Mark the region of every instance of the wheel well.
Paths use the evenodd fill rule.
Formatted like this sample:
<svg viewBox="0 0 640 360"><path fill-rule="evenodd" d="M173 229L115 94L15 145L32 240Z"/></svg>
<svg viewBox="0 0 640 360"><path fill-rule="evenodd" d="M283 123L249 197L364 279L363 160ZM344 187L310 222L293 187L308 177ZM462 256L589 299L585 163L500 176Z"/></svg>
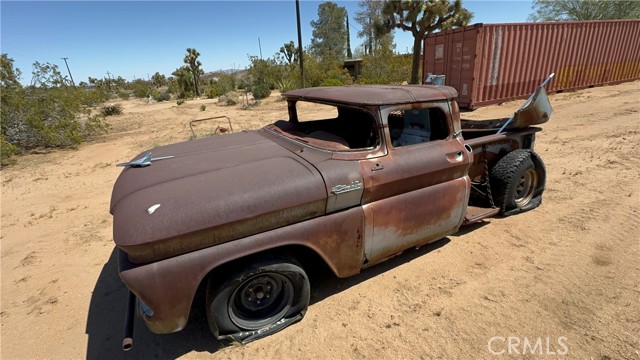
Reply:
<svg viewBox="0 0 640 360"><path fill-rule="evenodd" d="M539 185L537 190L536 188L536 194L533 196L538 196L545 190L546 184L546 168L540 156L534 151L530 149L531 159L534 164L537 173L539 177Z"/></svg>
<svg viewBox="0 0 640 360"><path fill-rule="evenodd" d="M203 301L209 279L217 274L223 274L246 263L254 261L261 258L270 257L289 258L297 262L304 270L308 275L312 275L323 272L330 272L336 275L325 261L320 255L310 248L302 245L288 245L270 249L233 260L219 265L212 269L205 275L200 283L192 301L191 314L194 314L194 308L199 307L204 303Z"/></svg>

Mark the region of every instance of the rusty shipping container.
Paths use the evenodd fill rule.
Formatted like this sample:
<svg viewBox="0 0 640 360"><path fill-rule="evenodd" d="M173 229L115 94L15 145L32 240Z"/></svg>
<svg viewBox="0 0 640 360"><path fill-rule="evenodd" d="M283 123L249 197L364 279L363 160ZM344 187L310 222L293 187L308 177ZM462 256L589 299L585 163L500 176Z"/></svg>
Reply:
<svg viewBox="0 0 640 360"><path fill-rule="evenodd" d="M425 38L423 64L424 74L432 73L446 76L446 84L458 89L460 106L471 109L516 98L526 98L553 71L556 75L547 87L547 92L558 92L640 79L640 20L618 20L614 21L592 21L492 24L476 24L433 34Z"/></svg>

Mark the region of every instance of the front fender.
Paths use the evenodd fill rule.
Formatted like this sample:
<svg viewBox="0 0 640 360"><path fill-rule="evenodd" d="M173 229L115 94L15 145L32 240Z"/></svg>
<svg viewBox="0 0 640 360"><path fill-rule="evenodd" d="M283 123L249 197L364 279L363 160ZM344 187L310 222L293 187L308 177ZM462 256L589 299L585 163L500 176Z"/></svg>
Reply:
<svg viewBox="0 0 640 360"><path fill-rule="evenodd" d="M360 206L347 210L287 226L163 260L143 265L136 265L130 262L124 252L120 249L120 276L125 285L154 312L152 316L143 315L145 322L151 331L159 334L177 332L186 326L195 292L200 284L211 271L222 265L247 256L288 245L301 245L310 248L320 256L338 277L346 277L359 273L364 261L364 247L362 243L364 224L364 212Z"/></svg>

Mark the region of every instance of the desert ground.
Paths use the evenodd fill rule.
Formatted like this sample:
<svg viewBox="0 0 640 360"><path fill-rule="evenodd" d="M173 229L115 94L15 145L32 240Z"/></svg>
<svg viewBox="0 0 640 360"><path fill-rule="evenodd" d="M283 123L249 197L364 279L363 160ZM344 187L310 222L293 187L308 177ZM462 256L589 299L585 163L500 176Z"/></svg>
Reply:
<svg viewBox="0 0 640 360"><path fill-rule="evenodd" d="M360 275L342 280L322 271L312 277L312 303L304 320L276 334L244 346L219 344L209 333L199 300L185 331L168 335L153 335L138 318L135 323L134 348L126 354L121 349L127 293L118 277L109 204L112 187L121 169L115 166L152 147L190 139L189 121L219 115L231 116L234 131L255 129L286 116L286 105L275 93L259 107L219 106L216 100L194 100L177 107L176 102L150 103L140 100L116 101L124 106L124 114L107 119L113 127L108 134L79 148L20 156L17 164L1 170L1 359L136 359L140 358L239 359L472 359L515 358L574 359L640 359L640 152L640 81L551 95L554 114L537 138L536 149L546 163L549 178L541 207L521 215L484 221L428 246L409 251L385 263L365 270ZM508 115L520 105L520 100L464 113L464 117L478 119ZM525 341L541 343L533 355L520 356Z"/></svg>

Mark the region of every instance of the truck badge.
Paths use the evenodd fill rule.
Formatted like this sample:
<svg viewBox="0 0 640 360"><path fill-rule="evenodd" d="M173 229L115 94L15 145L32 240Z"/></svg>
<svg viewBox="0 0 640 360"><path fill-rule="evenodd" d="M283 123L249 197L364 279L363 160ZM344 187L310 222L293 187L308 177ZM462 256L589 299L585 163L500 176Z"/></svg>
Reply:
<svg viewBox="0 0 640 360"><path fill-rule="evenodd" d="M354 181L350 183L352 184L346 185L337 185L332 188L331 193L334 194L340 194L348 192L357 190L362 189L362 183L359 181Z"/></svg>

